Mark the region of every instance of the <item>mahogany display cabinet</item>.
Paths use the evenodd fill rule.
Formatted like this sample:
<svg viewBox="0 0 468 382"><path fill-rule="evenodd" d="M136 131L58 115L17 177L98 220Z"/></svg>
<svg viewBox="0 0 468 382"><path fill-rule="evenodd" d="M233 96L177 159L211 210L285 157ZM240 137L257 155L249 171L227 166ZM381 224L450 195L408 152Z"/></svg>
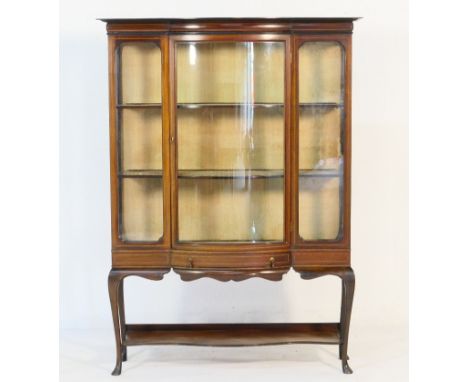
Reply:
<svg viewBox="0 0 468 382"><path fill-rule="evenodd" d="M355 279L350 264L351 94L351 41L354 18L218 19L102 19L107 23L110 91L110 165L112 224L112 266L108 281L115 333L117 362L113 374L119 375L129 346L155 344L230 346L310 343L338 345L343 372L352 373L348 363L348 337ZM207 276L222 281L241 281L255 276L278 282L292 267L305 280L327 275L335 275L342 279L342 301L339 323L171 324L138 325L125 323L124 280L128 275L160 280L172 269L186 282Z"/></svg>

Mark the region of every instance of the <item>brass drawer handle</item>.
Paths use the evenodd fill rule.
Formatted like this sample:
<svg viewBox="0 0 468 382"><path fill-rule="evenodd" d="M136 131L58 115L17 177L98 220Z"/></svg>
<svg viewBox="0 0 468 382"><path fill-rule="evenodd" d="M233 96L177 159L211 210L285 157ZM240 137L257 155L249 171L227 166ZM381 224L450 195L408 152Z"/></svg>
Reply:
<svg viewBox="0 0 468 382"><path fill-rule="evenodd" d="M270 268L274 268L275 263L275 259L274 257L270 257L269 261L270 267Z"/></svg>
<svg viewBox="0 0 468 382"><path fill-rule="evenodd" d="M189 268L193 268L194 267L193 263L193 259L190 257L189 256L188 261Z"/></svg>

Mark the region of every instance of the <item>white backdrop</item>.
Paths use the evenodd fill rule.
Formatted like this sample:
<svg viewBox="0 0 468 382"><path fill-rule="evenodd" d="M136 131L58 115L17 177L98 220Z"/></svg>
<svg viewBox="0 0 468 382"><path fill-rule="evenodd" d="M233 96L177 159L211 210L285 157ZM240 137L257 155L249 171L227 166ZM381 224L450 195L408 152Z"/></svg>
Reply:
<svg viewBox="0 0 468 382"><path fill-rule="evenodd" d="M407 5L405 0L367 1L332 0L326 1L271 0L267 1L239 0L227 2L215 1L163 1L86 0L78 1L61 1L60 40L60 320L62 328L110 328L112 324L107 292L107 275L111 265L110 231L107 58L105 24L94 19L101 17L276 17L360 16L364 18L355 24L353 51L352 263L357 279L351 334L357 335L365 325L392 326L406 330L407 314L408 254L408 174L407 167L408 151L407 136L408 114L408 24ZM172 272L161 283L132 278L126 280L127 312L128 322L182 322L315 321L338 320L340 287L338 278L328 277L311 281L303 281L292 270L280 283L254 279L238 283L222 283L207 279L185 284Z"/></svg>

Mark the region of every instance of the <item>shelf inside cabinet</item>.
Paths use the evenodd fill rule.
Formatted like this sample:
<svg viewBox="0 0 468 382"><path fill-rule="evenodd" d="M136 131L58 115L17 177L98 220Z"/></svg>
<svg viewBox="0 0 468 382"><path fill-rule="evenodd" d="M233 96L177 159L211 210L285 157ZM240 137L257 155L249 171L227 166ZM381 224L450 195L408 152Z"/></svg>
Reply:
<svg viewBox="0 0 468 382"><path fill-rule="evenodd" d="M302 177L337 177L341 176L342 173L338 170L332 169L313 169L311 170L299 170L299 176Z"/></svg>
<svg viewBox="0 0 468 382"><path fill-rule="evenodd" d="M163 104L159 103L119 103L118 105L117 103L117 108L161 108Z"/></svg>
<svg viewBox="0 0 468 382"><path fill-rule="evenodd" d="M249 178L253 179L258 178L279 178L284 176L284 171L282 170L249 169L242 170L234 169L227 170L178 170L178 178L218 178L222 179L239 178Z"/></svg>
<svg viewBox="0 0 468 382"><path fill-rule="evenodd" d="M315 102L309 103L301 102L300 104L299 102L299 107L306 107L325 108L339 108L343 107L343 104L339 103L327 102Z"/></svg>
<svg viewBox="0 0 468 382"><path fill-rule="evenodd" d="M145 178L162 177L162 170L148 169L130 169L128 170L124 170L119 173L120 177L131 178Z"/></svg>
<svg viewBox="0 0 468 382"><path fill-rule="evenodd" d="M176 107L183 109L196 109L200 108L223 107L230 107L247 108L254 107L254 108L258 107L267 108L284 107L284 103L242 103L244 102L236 103L231 103L221 102L217 103L215 102L213 103L178 103Z"/></svg>
<svg viewBox="0 0 468 382"><path fill-rule="evenodd" d="M271 170L267 169L226 170L208 169L204 170L198 169L192 169L190 170L178 170L178 178L220 178L224 179L235 178L277 178L284 177L284 170L274 169ZM132 169L128 170L123 170L118 174L122 177L139 177L143 178L148 177L162 177L162 170L146 169ZM311 170L299 170L299 177L337 177L341 176L341 172L339 170L327 169L315 169Z"/></svg>
<svg viewBox="0 0 468 382"><path fill-rule="evenodd" d="M280 108L286 105L283 103L265 103L261 102L253 103L244 103L240 102L236 103L220 102L211 102L209 103L178 103L176 108L185 109L196 109L200 108L223 107L233 107L244 108L251 107L255 108L259 107L266 108ZM340 108L344 105L340 103L324 102L312 102L310 103L299 103L299 107L332 108ZM120 106L124 108L124 105ZM145 104L148 105L153 105L151 104Z"/></svg>

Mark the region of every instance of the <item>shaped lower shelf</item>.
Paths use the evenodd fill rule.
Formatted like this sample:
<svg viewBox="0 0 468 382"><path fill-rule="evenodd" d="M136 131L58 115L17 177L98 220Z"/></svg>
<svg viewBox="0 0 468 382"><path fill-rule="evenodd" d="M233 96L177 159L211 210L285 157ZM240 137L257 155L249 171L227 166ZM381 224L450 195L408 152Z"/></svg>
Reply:
<svg viewBox="0 0 468 382"><path fill-rule="evenodd" d="M257 323L255 324L136 324L126 325L126 333L124 345L185 345L208 346L252 346L286 344L308 344L312 343L319 344L340 344L339 323Z"/></svg>

